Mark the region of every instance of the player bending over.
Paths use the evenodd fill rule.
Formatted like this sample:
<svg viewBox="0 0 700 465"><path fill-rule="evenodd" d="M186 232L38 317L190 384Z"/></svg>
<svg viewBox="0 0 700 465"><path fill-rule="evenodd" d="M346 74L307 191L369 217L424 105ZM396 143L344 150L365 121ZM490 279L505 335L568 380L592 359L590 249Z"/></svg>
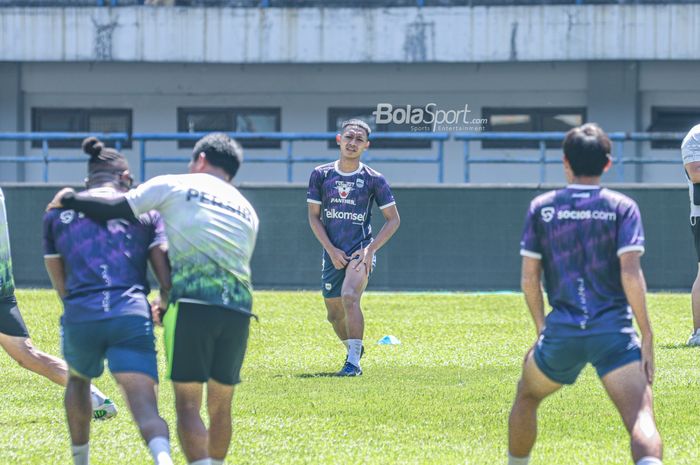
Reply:
<svg viewBox="0 0 700 465"><path fill-rule="evenodd" d="M172 289L169 308L164 318L166 351L168 355L168 376L173 381L180 443L190 465L221 465L226 457L232 435L231 408L235 385L241 381L240 372L246 351L252 307L252 291L250 261L255 245L259 222L255 209L231 183L242 162L242 149L238 143L223 133L213 133L202 138L195 145L189 165L189 174L160 176L150 180L118 199L107 200L92 196L83 198L61 190L50 206L64 205L84 212L93 218L104 219L135 216L156 209L164 219L169 247L168 253L172 266ZM204 425L200 412L204 388L207 392L206 401L209 418L209 429Z"/></svg>
<svg viewBox="0 0 700 465"><path fill-rule="evenodd" d="M149 212L132 221L118 219L104 223L95 221L69 209L47 211L44 218L44 249L46 266L55 289L63 301L62 333L63 353L71 371L65 395L65 407L72 443L74 465L87 465L89 461L89 381L102 375L106 358L113 376L124 392L134 419L157 465L171 465L168 424L159 416L156 397L158 374L151 310L148 300L147 260L151 262L163 295L171 286L163 221L156 212ZM90 157L88 165L87 191L83 194L113 198L128 190L131 184L127 161L118 151L107 148L94 137L83 141L83 148Z"/></svg>
<svg viewBox="0 0 700 465"><path fill-rule="evenodd" d="M400 220L395 201L388 184L383 175L360 162L361 155L369 146L370 127L362 120L353 119L343 123L336 140L340 148L340 159L334 162L316 167L310 177L307 199L308 205L308 219L313 232L323 247L322 276L322 291L329 320L336 334L347 348L347 359L338 376L361 376L360 360L363 350L364 318L360 306L361 298L376 262L375 254L391 237L399 227ZM373 201L377 203L386 221L379 233L373 239L370 222Z"/></svg>
<svg viewBox="0 0 700 465"><path fill-rule="evenodd" d="M68 368L65 362L58 358L40 351L34 346L19 310L14 292L14 283L12 271L8 226L5 208L4 194L0 188L0 346L15 360L23 367L45 377L64 387L68 381ZM90 385L90 398L91 416L95 419L108 419L114 417L117 413L116 405L95 387Z"/></svg>
<svg viewBox="0 0 700 465"><path fill-rule="evenodd" d="M564 168L569 185L564 189L546 193L535 198L530 204L521 244L522 266L522 287L529 310L535 323L538 339L534 347L527 353L509 421L509 465L527 465L537 434L537 409L542 400L566 384L572 384L588 362L594 366L609 396L617 408L630 435L632 458L637 465L661 465L662 443L655 424L651 386L654 374L653 338L645 301L646 286L639 259L644 250L644 236L639 209L633 200L617 192L599 187L601 175L610 167L610 139L596 124L587 124L567 132L564 144ZM552 311L545 317L541 280L543 272L545 288ZM641 330L641 344L632 324L633 315Z"/></svg>

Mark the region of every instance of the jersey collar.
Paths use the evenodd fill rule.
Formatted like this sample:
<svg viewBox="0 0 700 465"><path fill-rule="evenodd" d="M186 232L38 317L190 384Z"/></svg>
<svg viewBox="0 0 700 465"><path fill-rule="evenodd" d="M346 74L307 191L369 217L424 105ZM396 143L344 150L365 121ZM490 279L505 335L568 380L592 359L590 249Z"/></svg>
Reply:
<svg viewBox="0 0 700 465"><path fill-rule="evenodd" d="M601 186L599 185L590 185L574 184L570 184L566 186L568 189L581 190L596 190L601 188Z"/></svg>
<svg viewBox="0 0 700 465"><path fill-rule="evenodd" d="M358 167L355 171L348 173L341 171L339 167L339 162L337 159L334 164L334 170L339 174L343 176L351 176L356 174L360 172L364 167L363 163L361 162L360 162Z"/></svg>

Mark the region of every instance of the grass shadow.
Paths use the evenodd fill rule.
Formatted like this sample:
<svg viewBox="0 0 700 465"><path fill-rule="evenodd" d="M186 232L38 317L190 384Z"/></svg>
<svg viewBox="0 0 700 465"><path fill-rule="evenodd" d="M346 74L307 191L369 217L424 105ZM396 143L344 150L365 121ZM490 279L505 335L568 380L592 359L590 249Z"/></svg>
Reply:
<svg viewBox="0 0 700 465"><path fill-rule="evenodd" d="M337 373L335 372L320 372L316 373L306 373L294 375L295 378L305 379L309 379L327 377L337 377Z"/></svg>
<svg viewBox="0 0 700 465"><path fill-rule="evenodd" d="M665 344L660 346L660 348L665 349L695 349L695 347L686 345L687 344L681 343L672 343L668 344Z"/></svg>

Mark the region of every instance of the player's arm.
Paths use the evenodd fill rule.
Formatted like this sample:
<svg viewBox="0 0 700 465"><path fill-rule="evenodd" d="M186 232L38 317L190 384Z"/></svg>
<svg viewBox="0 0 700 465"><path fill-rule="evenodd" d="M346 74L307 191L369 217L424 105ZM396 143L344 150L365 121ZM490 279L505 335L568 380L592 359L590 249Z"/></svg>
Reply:
<svg viewBox="0 0 700 465"><path fill-rule="evenodd" d="M544 327L545 321L544 300L541 279L542 268L540 259L527 256L522 256L521 281L521 287L529 310L535 324L538 337Z"/></svg>
<svg viewBox="0 0 700 465"><path fill-rule="evenodd" d="M355 265L355 269L359 269L360 265L364 265L366 270L371 270L373 258L374 254L384 245L385 245L398 229L400 225L400 217L396 205L393 204L380 210L385 218L385 222L381 229L370 245L367 246L364 250L364 256Z"/></svg>
<svg viewBox="0 0 700 465"><path fill-rule="evenodd" d="M314 234L325 250L331 259L335 268L338 269L343 269L347 264L350 257L347 257L344 252L333 245L321 220L321 204L309 202L308 204L308 218L309 224Z"/></svg>
<svg viewBox="0 0 700 465"><path fill-rule="evenodd" d="M653 382L654 370L655 371L653 345L653 335L646 305L646 284L640 261L641 251L631 251L620 254L621 275L621 279L626 298L631 308L638 325L642 341L642 367L650 384Z"/></svg>
<svg viewBox="0 0 700 465"><path fill-rule="evenodd" d="M74 190L70 188L65 188L58 192L46 209L61 208L66 208L75 210L83 213L92 219L103 222L113 219L122 218L131 221L135 221L136 217L130 205L125 197L106 198L87 195L77 196Z"/></svg>
<svg viewBox="0 0 700 465"><path fill-rule="evenodd" d="M700 161L694 161L684 165L687 174L692 183L700 183Z"/></svg>
<svg viewBox="0 0 700 465"><path fill-rule="evenodd" d="M149 252L149 262L153 272L159 284L159 299L152 303L152 310L154 321L160 325L164 313L168 306L170 291L172 287L171 274L171 269L167 251L167 244L163 243L152 246Z"/></svg>
<svg viewBox="0 0 700 465"><path fill-rule="evenodd" d="M60 256L45 256L44 259L45 265L53 287L61 299L65 297L66 293L65 286L65 270L63 258Z"/></svg>

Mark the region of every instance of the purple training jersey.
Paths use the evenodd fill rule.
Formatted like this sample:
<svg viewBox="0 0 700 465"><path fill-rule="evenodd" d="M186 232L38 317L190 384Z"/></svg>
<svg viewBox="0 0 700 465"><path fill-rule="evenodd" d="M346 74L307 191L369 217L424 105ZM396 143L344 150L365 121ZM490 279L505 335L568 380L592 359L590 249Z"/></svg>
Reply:
<svg viewBox="0 0 700 465"><path fill-rule="evenodd" d="M147 261L150 248L167 242L163 221L157 212L150 212L139 217L135 224L124 220L110 220L105 224L96 222L73 210L54 210L45 213L43 224L44 253L46 257L61 257L64 263L66 280L66 295L63 299L64 308L63 323L94 321L127 315L150 316L149 305L146 296L150 290L147 279ZM112 196L101 189L91 189L90 194Z"/></svg>
<svg viewBox="0 0 700 465"><path fill-rule="evenodd" d="M545 333L559 337L633 331L632 314L622 287L619 256L630 251L644 252L644 234L639 209L634 201L618 192L596 186L571 185L564 189L546 193L535 198L530 205L521 242L521 255L542 260L545 288L552 311L547 315Z"/></svg>
<svg viewBox="0 0 700 465"><path fill-rule="evenodd" d="M348 255L368 245L372 240L372 235L370 222L372 205L375 201L381 210L396 204L388 184L383 175L361 163L355 172L347 173L340 171L337 161L316 167L310 177L307 195L307 202L321 205L321 218L330 240L335 247L342 250Z"/></svg>

